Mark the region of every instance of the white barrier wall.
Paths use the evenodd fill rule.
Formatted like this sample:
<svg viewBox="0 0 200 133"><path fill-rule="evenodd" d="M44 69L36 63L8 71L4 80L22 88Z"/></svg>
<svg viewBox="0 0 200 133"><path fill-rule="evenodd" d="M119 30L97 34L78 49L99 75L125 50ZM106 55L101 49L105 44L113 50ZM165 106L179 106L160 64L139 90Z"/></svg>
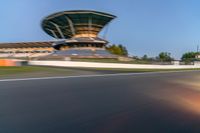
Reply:
<svg viewBox="0 0 200 133"><path fill-rule="evenodd" d="M83 62L65 61L29 61L28 64L31 65L49 66L53 66L66 67L79 67L96 68L125 68L132 69L130 68L141 69L185 69L196 68L200 68L200 65L153 65L135 64L127 64L109 63L103 63L87 62Z"/></svg>

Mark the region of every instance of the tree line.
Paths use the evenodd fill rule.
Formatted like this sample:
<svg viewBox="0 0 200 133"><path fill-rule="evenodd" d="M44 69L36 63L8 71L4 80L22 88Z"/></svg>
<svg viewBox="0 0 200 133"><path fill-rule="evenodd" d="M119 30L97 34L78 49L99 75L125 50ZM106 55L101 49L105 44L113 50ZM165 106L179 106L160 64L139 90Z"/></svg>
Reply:
<svg viewBox="0 0 200 133"><path fill-rule="evenodd" d="M174 59L171 55L171 53L167 52L160 52L162 53L158 53L160 54L154 58L150 57L149 57L146 55L145 55L140 59L145 60L154 60L164 62L173 61ZM200 59L197 58L198 54L200 57L200 52L187 52L183 54L181 58L181 61L188 62L190 62L200 60Z"/></svg>
<svg viewBox="0 0 200 133"><path fill-rule="evenodd" d="M157 55L159 56L153 57L149 57L146 55L144 55L141 59L141 60L148 61L154 61L165 62L169 62L175 60L173 59L175 58L171 57L171 53L167 52L162 52Z"/></svg>
<svg viewBox="0 0 200 133"><path fill-rule="evenodd" d="M141 59L147 61L153 61L168 62L173 61L174 59L171 55L171 53L167 52L161 52L157 55L159 56L153 57L149 57L146 55L145 55L139 59ZM116 55L127 56L128 56L128 51L126 47L121 44L118 45L114 44L112 45L110 45L105 48L111 53ZM198 55L200 55L200 52L187 52L182 55L181 60L185 62L191 62L196 60L200 60L200 59L197 58ZM136 57L137 59L139 58L137 57Z"/></svg>

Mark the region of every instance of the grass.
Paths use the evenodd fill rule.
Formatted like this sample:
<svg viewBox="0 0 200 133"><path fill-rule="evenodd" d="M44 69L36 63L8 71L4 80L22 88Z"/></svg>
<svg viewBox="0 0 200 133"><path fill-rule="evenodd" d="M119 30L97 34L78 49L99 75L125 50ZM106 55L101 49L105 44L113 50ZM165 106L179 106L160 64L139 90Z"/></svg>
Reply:
<svg viewBox="0 0 200 133"><path fill-rule="evenodd" d="M170 71L174 71L193 70L200 70L200 69L120 69L102 68L71 68L53 67L49 67L31 66L23 66L21 67L0 67L0 77L16 77L20 76L31 77L51 76L76 75L87 74L91 74L90 72L94 72L92 74L99 73L97 72L104 73L111 73L109 72L116 73L125 73L129 72L133 73L144 72L153 72Z"/></svg>
<svg viewBox="0 0 200 133"><path fill-rule="evenodd" d="M22 73L33 72L46 70L42 67L36 67L28 66L25 66L21 67L0 67L0 75L4 75L15 74Z"/></svg>
<svg viewBox="0 0 200 133"><path fill-rule="evenodd" d="M48 67L32 66L24 66L20 67L0 67L0 78L3 77L34 77L49 76L66 75L72 75L73 73L73 71L65 68L60 68Z"/></svg>

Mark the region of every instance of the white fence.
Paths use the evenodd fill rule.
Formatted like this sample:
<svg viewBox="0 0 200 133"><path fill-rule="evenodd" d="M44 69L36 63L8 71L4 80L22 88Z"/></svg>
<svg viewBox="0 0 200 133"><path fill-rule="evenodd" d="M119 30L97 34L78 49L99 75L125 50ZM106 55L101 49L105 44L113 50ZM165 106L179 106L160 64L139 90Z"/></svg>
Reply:
<svg viewBox="0 0 200 133"><path fill-rule="evenodd" d="M69 67L75 67L80 68L78 67L93 68L118 68L135 69L185 69L196 68L200 68L200 65L154 65L136 64L128 64L110 63L103 63L87 62L83 62L65 61L29 61L28 64L31 65L49 66Z"/></svg>

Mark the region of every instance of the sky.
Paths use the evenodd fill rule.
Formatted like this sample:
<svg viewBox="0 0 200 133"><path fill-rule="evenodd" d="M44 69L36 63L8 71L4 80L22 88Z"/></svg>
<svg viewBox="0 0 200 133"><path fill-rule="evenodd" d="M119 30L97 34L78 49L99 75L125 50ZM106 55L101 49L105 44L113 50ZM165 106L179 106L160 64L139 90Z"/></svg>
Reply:
<svg viewBox="0 0 200 133"><path fill-rule="evenodd" d="M48 41L54 39L41 30L41 22L43 18L53 13L68 10L95 10L110 13L118 17L108 26L108 31L104 30L100 35L103 36L106 32L106 39L110 41L111 44L121 44L127 47L130 55L139 56L146 54L149 56L156 56L161 52L170 52L174 58L179 59L184 52L192 51L196 51L198 45L200 45L200 0L0 0L0 43L7 42Z"/></svg>

